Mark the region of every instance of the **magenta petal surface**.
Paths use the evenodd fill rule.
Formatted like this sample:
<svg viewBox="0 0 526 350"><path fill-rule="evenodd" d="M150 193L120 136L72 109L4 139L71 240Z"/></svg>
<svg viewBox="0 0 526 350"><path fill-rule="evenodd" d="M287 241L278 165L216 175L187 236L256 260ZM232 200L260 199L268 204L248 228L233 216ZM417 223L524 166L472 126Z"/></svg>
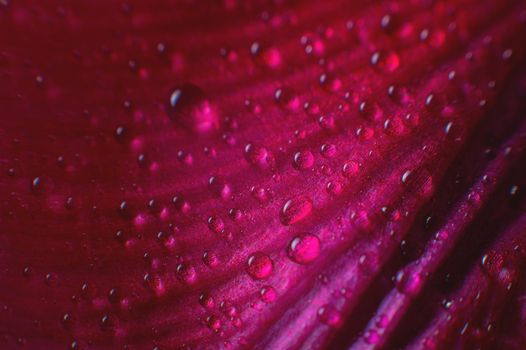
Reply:
<svg viewBox="0 0 526 350"><path fill-rule="evenodd" d="M254 1L194 1L190 0L116 1L0 0L0 349L526 349L526 303L526 4L520 0Z"/></svg>

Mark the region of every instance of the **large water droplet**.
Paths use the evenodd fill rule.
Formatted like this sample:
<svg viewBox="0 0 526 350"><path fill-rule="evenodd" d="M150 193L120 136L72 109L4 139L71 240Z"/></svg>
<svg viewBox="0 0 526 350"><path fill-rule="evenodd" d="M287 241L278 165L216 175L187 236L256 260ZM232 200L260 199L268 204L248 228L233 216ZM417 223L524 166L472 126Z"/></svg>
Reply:
<svg viewBox="0 0 526 350"><path fill-rule="evenodd" d="M293 199L288 200L283 207L280 213L280 218L281 222L285 225L290 225L298 222L304 219L310 215L313 208L313 204L310 198L306 196L300 196Z"/></svg>
<svg viewBox="0 0 526 350"><path fill-rule="evenodd" d="M287 250L287 253L290 259L300 264L307 264L315 260L319 256L320 252L320 241L318 237L314 235L310 234L303 234L298 236L297 236L291 241Z"/></svg>
<svg viewBox="0 0 526 350"><path fill-rule="evenodd" d="M269 256L261 252L256 252L249 256L247 261L247 265L246 269L248 274L255 279L263 279L267 278L272 274L273 270L273 262Z"/></svg>
<svg viewBox="0 0 526 350"><path fill-rule="evenodd" d="M170 118L176 122L189 129L199 133L206 133L218 128L219 123L219 119L217 111L215 107L209 100L202 89L195 85L188 83L176 88L170 93L169 102L167 106L167 113Z"/></svg>

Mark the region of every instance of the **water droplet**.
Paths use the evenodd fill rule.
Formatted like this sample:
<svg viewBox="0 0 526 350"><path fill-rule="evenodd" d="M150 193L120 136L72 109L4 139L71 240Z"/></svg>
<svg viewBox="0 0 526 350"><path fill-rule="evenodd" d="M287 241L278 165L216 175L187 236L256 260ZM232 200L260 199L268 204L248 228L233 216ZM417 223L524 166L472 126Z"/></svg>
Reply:
<svg viewBox="0 0 526 350"><path fill-rule="evenodd" d="M489 275L495 275L497 274L499 270L501 270L504 264L504 259L502 255L493 251L490 251L482 257L481 262L481 266L485 272Z"/></svg>
<svg viewBox="0 0 526 350"><path fill-rule="evenodd" d="M43 182L41 178L42 177L36 177L32 180L31 187L31 188L34 193L38 193L41 190Z"/></svg>
<svg viewBox="0 0 526 350"><path fill-rule="evenodd" d="M359 127L356 131L356 134L361 141L366 141L372 139L375 133L373 128L362 126L363 127Z"/></svg>
<svg viewBox="0 0 526 350"><path fill-rule="evenodd" d="M218 331L221 327L221 320L218 318L214 316L209 316L206 318L206 322L209 328L215 331Z"/></svg>
<svg viewBox="0 0 526 350"><path fill-rule="evenodd" d="M215 233L221 233L224 229L224 223L222 219L216 216L210 216L207 221L208 222L208 226L211 231Z"/></svg>
<svg viewBox="0 0 526 350"><path fill-rule="evenodd" d="M300 196L293 199L288 200L282 208L280 214L280 218L281 222L285 225L290 225L298 222L304 219L310 215L313 208L313 204L310 198L306 196Z"/></svg>
<svg viewBox="0 0 526 350"><path fill-rule="evenodd" d="M341 183L338 181L331 181L327 183L327 190L330 194L337 195L341 193L343 188Z"/></svg>
<svg viewBox="0 0 526 350"><path fill-rule="evenodd" d="M364 338L367 344L376 344L379 342L380 338L378 332L374 330L369 330L364 334Z"/></svg>
<svg viewBox="0 0 526 350"><path fill-rule="evenodd" d="M260 296L262 301L268 304L273 303L277 298L277 294L275 289L271 286L264 286L260 291Z"/></svg>
<svg viewBox="0 0 526 350"><path fill-rule="evenodd" d="M345 162L342 168L342 172L345 177L350 178L358 172L360 166L358 162L354 161L349 161Z"/></svg>
<svg viewBox="0 0 526 350"><path fill-rule="evenodd" d="M334 144L323 144L320 149L320 153L321 153L323 157L327 158L331 158L335 156L337 152L337 148L336 147Z"/></svg>
<svg viewBox="0 0 526 350"><path fill-rule="evenodd" d="M197 86L189 83L187 83L175 89L170 93L169 102L167 106L167 113L171 119L179 123L189 129L199 133L206 133L218 128L219 124L219 120L216 108L211 103L207 98L203 90Z"/></svg>
<svg viewBox="0 0 526 350"><path fill-rule="evenodd" d="M271 152L267 148L259 146L256 146L252 144L247 144L244 149L245 157L248 162L254 165L258 166L263 169L266 169L274 165L274 158Z"/></svg>
<svg viewBox="0 0 526 350"><path fill-rule="evenodd" d="M269 196L268 193L268 192L265 188L258 186L252 186L250 190L252 195L255 198L259 201L263 203L267 201Z"/></svg>
<svg viewBox="0 0 526 350"><path fill-rule="evenodd" d="M215 253L207 251L206 250L203 254L203 258L202 256L204 262L208 267L213 268L219 265L219 258Z"/></svg>
<svg viewBox="0 0 526 350"><path fill-rule="evenodd" d="M275 47L263 47L259 42L255 42L251 44L250 51L252 55L255 59L257 63L265 67L272 69L277 69L282 65L283 61L280 51Z"/></svg>
<svg viewBox="0 0 526 350"><path fill-rule="evenodd" d="M341 316L339 312L333 306L326 304L324 305L318 309L318 316L321 322L330 326L335 327L339 326L341 322Z"/></svg>
<svg viewBox="0 0 526 350"><path fill-rule="evenodd" d="M231 208L230 210L229 208L229 216L232 220L237 221L242 219L244 215L243 211L239 209L235 208Z"/></svg>
<svg viewBox="0 0 526 350"><path fill-rule="evenodd" d="M405 126L401 118L397 117L393 117L385 120L384 124L384 128L386 132L392 135L402 135L405 131Z"/></svg>
<svg viewBox="0 0 526 350"><path fill-rule="evenodd" d="M322 87L327 90L332 92L336 92L340 90L342 88L342 84L341 80L333 76L332 74L328 73L322 73L319 78L319 82Z"/></svg>
<svg viewBox="0 0 526 350"><path fill-rule="evenodd" d="M247 265L246 269L248 274L255 279L266 279L272 274L273 270L273 262L269 256L261 252L256 252L249 256L247 260Z"/></svg>
<svg viewBox="0 0 526 350"><path fill-rule="evenodd" d="M502 56L501 56L503 60L507 60L512 56L513 52L511 49L507 49L503 51Z"/></svg>
<svg viewBox="0 0 526 350"><path fill-rule="evenodd" d="M297 236L291 241L287 250L287 253L290 259L295 262L301 264L307 264L315 260L319 256L320 252L320 241L318 237L314 235L310 234L304 234Z"/></svg>
<svg viewBox="0 0 526 350"><path fill-rule="evenodd" d="M69 313L65 313L63 316L61 321L64 328L67 329L71 328L72 321L72 317Z"/></svg>
<svg viewBox="0 0 526 350"><path fill-rule="evenodd" d="M192 266L190 266L186 265L182 263L177 266L176 275L178 279L182 282L186 284L194 284L197 280L197 274L195 270Z"/></svg>
<svg viewBox="0 0 526 350"><path fill-rule="evenodd" d="M232 190L230 184L220 177L216 176L211 176L213 177L210 177L208 182L210 190L216 195L222 197L223 199L227 199L230 197Z"/></svg>
<svg viewBox="0 0 526 350"><path fill-rule="evenodd" d="M336 123L334 117L330 115L326 115L319 117L318 122L318 123L322 129L330 131L334 130L336 127Z"/></svg>
<svg viewBox="0 0 526 350"><path fill-rule="evenodd" d="M295 153L293 161L294 167L299 170L311 168L314 164L314 157L312 153L308 150L304 151L302 151Z"/></svg>
<svg viewBox="0 0 526 350"><path fill-rule="evenodd" d="M186 201L181 195L177 195L172 198L172 202L178 210L182 212L183 213L187 213L190 211L191 207L188 201Z"/></svg>
<svg viewBox="0 0 526 350"><path fill-rule="evenodd" d="M371 57L371 64L377 67L381 70L386 73L391 73L397 70L400 64L400 59L397 53L393 51L382 52L376 51L378 52L373 53Z"/></svg>
<svg viewBox="0 0 526 350"><path fill-rule="evenodd" d="M278 88L275 92L274 97L277 104L282 107L292 112L298 111L301 106L301 102L298 96L291 90L287 88Z"/></svg>
<svg viewBox="0 0 526 350"><path fill-rule="evenodd" d="M396 288L402 293L409 295L416 295L420 290L422 286L423 282L421 275L410 266L402 269L398 271L395 278Z"/></svg>
<svg viewBox="0 0 526 350"><path fill-rule="evenodd" d="M152 275L148 273L144 275L144 281L147 287L154 293L158 296L162 296L166 291L164 280L159 276Z"/></svg>
<svg viewBox="0 0 526 350"><path fill-rule="evenodd" d="M363 230L367 230L371 228L371 223L369 219L368 213L364 210L359 210L357 211L353 211L351 214L351 219L353 223L358 229Z"/></svg>
<svg viewBox="0 0 526 350"><path fill-rule="evenodd" d="M406 170L402 175L401 180L403 184L405 184L409 183L410 178L411 174L411 172L410 170Z"/></svg>
<svg viewBox="0 0 526 350"><path fill-rule="evenodd" d="M394 27L394 22L392 17L390 14L386 14L381 18L380 23L380 25L383 30L388 33L392 31Z"/></svg>
<svg viewBox="0 0 526 350"><path fill-rule="evenodd" d="M200 295L199 300L200 304L205 308L207 309L211 309L214 308L215 304L214 299L210 296L207 294L204 293Z"/></svg>
<svg viewBox="0 0 526 350"><path fill-rule="evenodd" d="M58 281L59 281L58 275L52 272L51 273L47 273L45 276L45 281L46 285L51 286L49 287L54 287L58 285Z"/></svg>
<svg viewBox="0 0 526 350"><path fill-rule="evenodd" d="M113 288L109 290L108 295L108 299L111 303L115 304L119 302L121 298L120 297L118 289L114 288Z"/></svg>
<svg viewBox="0 0 526 350"><path fill-rule="evenodd" d="M100 325L102 330L108 330L112 328L113 326L113 322L109 315L103 315L102 319L101 317Z"/></svg>

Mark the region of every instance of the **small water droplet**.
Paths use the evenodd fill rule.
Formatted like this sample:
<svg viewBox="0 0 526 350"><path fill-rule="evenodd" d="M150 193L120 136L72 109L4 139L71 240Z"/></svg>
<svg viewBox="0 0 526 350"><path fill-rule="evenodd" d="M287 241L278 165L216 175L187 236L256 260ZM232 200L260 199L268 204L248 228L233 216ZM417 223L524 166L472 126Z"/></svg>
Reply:
<svg viewBox="0 0 526 350"><path fill-rule="evenodd" d="M219 264L220 263L219 258L215 253L207 251L206 250L203 254L203 260L206 265L211 268L217 267Z"/></svg>
<svg viewBox="0 0 526 350"><path fill-rule="evenodd" d="M373 53L370 60L372 65L377 67L381 70L386 73L391 73L397 70L400 64L400 59L397 53L393 51L382 52L376 51L378 52Z"/></svg>
<svg viewBox="0 0 526 350"><path fill-rule="evenodd" d="M274 96L275 100L278 105L292 112L298 111L301 106L301 102L298 96L291 90L287 88L279 88L275 90Z"/></svg>
<svg viewBox="0 0 526 350"><path fill-rule="evenodd" d="M359 210L357 211L353 211L351 214L351 219L353 223L358 229L363 230L367 230L371 228L371 224L367 211L363 210Z"/></svg>
<svg viewBox="0 0 526 350"><path fill-rule="evenodd" d="M273 303L277 298L277 294L275 289L271 286L266 286L260 289L260 297L262 301L268 304Z"/></svg>
<svg viewBox="0 0 526 350"><path fill-rule="evenodd" d="M41 177L36 177L32 180L31 187L31 188L34 193L38 193L42 188L42 186L43 182Z"/></svg>
<svg viewBox="0 0 526 350"><path fill-rule="evenodd" d="M177 195L172 198L172 202L178 210L182 212L183 213L187 213L190 211L191 207L188 201L186 201L181 195Z"/></svg>
<svg viewBox="0 0 526 350"><path fill-rule="evenodd" d="M197 280L197 274L194 268L191 266L182 263L177 266L176 273L177 278L182 282L186 284L194 284Z"/></svg>
<svg viewBox="0 0 526 350"><path fill-rule="evenodd" d="M207 221L208 222L208 226L211 231L215 233L221 233L224 229L224 223L222 219L216 216L210 216Z"/></svg>
<svg viewBox="0 0 526 350"><path fill-rule="evenodd" d="M258 42L251 43L250 52L259 66L260 65L272 69L276 69L280 67L283 63L283 59L281 54L279 50L275 47L271 46L272 47L265 47Z"/></svg>
<svg viewBox="0 0 526 350"><path fill-rule="evenodd" d="M232 190L230 184L226 182L223 178L217 176L214 176L210 177L208 182L210 190L216 195L222 197L223 199L227 199L230 197Z"/></svg>
<svg viewBox="0 0 526 350"><path fill-rule="evenodd" d="M411 174L411 172L410 170L406 170L402 175L401 180L403 184L405 184L409 183L410 178Z"/></svg>
<svg viewBox="0 0 526 350"><path fill-rule="evenodd" d="M113 322L109 315L103 315L101 319L100 324L102 330L110 330L113 326Z"/></svg>
<svg viewBox="0 0 526 350"><path fill-rule="evenodd" d="M214 316L209 316L206 318L206 322L209 328L215 331L219 331L219 330L221 327L221 320L218 318Z"/></svg>
<svg viewBox="0 0 526 350"><path fill-rule="evenodd" d="M342 84L341 80L334 76L330 73L322 73L319 78L319 82L322 87L327 90L331 92L335 92L339 91L342 87L343 84Z"/></svg>
<svg viewBox="0 0 526 350"><path fill-rule="evenodd" d="M148 273L146 273L143 278L146 285L153 293L158 296L162 296L166 291L166 289L164 281L160 276L152 275Z"/></svg>
<svg viewBox="0 0 526 350"><path fill-rule="evenodd" d="M205 308L207 309L211 309L214 308L215 304L214 300L212 297L205 293L204 293L200 295L199 300L200 304Z"/></svg>
<svg viewBox="0 0 526 350"><path fill-rule="evenodd" d="M338 181L331 181L327 183L327 190L330 194L337 195L341 193L343 189L342 184Z"/></svg>
<svg viewBox="0 0 526 350"><path fill-rule="evenodd" d="M339 326L341 322L341 316L339 312L332 306L328 304L324 305L318 309L318 316L321 322L330 326L335 327Z"/></svg>
<svg viewBox="0 0 526 350"><path fill-rule="evenodd" d="M364 334L364 338L367 344L376 344L379 342L380 338L378 332L374 330L369 330Z"/></svg>

